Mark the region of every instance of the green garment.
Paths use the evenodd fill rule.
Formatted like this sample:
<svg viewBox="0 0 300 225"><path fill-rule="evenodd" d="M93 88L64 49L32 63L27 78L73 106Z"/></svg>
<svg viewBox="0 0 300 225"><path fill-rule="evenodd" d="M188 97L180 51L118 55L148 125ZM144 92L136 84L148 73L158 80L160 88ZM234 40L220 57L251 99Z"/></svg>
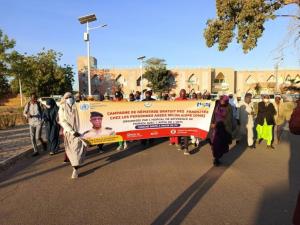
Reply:
<svg viewBox="0 0 300 225"><path fill-rule="evenodd" d="M266 119L264 119L264 123L263 126L262 126L258 124L256 128L257 134L257 138L259 139L263 139L267 141L267 144L268 146L271 145L273 137L273 125L267 125Z"/></svg>

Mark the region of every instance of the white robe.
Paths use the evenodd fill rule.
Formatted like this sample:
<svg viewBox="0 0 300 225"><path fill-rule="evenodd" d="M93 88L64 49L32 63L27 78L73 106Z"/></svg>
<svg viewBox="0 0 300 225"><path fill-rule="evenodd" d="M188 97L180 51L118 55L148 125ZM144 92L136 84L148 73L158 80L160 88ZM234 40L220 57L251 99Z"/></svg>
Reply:
<svg viewBox="0 0 300 225"><path fill-rule="evenodd" d="M79 131L79 118L76 106L74 103L72 107L71 107L65 103L61 105L60 104L59 113L59 122L63 129L64 137L64 144L66 153L69 159L72 166L78 166L83 162L84 148L84 144L82 140L78 137L74 137L74 133Z"/></svg>
<svg viewBox="0 0 300 225"><path fill-rule="evenodd" d="M253 114L254 110L253 103L248 104L244 102L243 102L238 109L238 118L240 122L240 131L239 136L243 135L247 135L247 141L249 146L253 145L254 139L253 129L254 127L254 118Z"/></svg>

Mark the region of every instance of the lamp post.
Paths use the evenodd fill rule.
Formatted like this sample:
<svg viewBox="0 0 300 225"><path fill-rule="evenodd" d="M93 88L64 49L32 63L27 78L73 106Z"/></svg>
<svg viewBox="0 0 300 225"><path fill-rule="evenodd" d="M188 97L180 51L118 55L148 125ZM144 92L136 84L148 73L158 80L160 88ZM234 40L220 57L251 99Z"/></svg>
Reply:
<svg viewBox="0 0 300 225"><path fill-rule="evenodd" d="M276 82L276 86L275 89L277 94L278 92L278 69L280 64L283 60L283 57L279 57L274 59L278 62L275 63L275 74Z"/></svg>
<svg viewBox="0 0 300 225"><path fill-rule="evenodd" d="M140 83L141 89L141 94L144 94L142 93L143 91L143 65L144 59L147 57L143 56L141 56L136 59L140 61L140 69L141 77L140 75L141 79Z"/></svg>
<svg viewBox="0 0 300 225"><path fill-rule="evenodd" d="M106 24L99 26L90 28L89 25L89 23L97 20L96 15L94 14L89 14L91 15L83 16L78 19L81 24L86 24L86 31L84 34L84 41L86 41L87 45L87 55L88 73L88 95L91 96L91 82L90 65L90 44L89 31L95 29L105 27L108 25Z"/></svg>

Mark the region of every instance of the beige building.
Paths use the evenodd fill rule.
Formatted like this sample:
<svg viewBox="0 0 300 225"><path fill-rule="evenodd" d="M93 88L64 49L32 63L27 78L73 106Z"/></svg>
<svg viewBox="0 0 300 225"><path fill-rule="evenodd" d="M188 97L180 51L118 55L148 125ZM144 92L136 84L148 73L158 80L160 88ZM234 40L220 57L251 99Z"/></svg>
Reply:
<svg viewBox="0 0 300 225"><path fill-rule="evenodd" d="M279 70L277 73L277 88L276 85L276 76L274 70L254 71L237 71L231 68L171 68L173 76L170 78L173 85L172 91L179 93L180 89L184 88L189 92L193 92L228 93L238 93L242 95L247 92L250 92L254 94L258 92L273 93L282 90L283 87L294 83L300 82L300 70ZM114 94L115 91L119 89L126 95L132 92L139 91L146 89L148 83L146 79L141 80L141 76L142 72L140 68L125 68L97 69L97 62L95 58L93 58L94 65L91 68L91 81L92 93L93 95L108 94ZM78 60L79 92L87 94L88 81L86 69L86 57L80 57Z"/></svg>

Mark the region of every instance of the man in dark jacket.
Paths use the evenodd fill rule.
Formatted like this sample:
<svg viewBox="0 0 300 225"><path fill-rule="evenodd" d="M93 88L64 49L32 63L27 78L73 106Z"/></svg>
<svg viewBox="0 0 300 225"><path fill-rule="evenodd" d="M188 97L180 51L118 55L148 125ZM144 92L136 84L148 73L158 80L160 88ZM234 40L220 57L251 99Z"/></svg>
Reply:
<svg viewBox="0 0 300 225"><path fill-rule="evenodd" d="M258 105L258 112L256 120L257 122L257 126L256 128L258 141L259 145L264 139L267 143L267 148L271 148L274 149L273 144L272 146L273 136L273 128L275 124L275 121L274 116L276 115L276 111L273 104L271 103L270 102L269 95L264 95L262 100Z"/></svg>

